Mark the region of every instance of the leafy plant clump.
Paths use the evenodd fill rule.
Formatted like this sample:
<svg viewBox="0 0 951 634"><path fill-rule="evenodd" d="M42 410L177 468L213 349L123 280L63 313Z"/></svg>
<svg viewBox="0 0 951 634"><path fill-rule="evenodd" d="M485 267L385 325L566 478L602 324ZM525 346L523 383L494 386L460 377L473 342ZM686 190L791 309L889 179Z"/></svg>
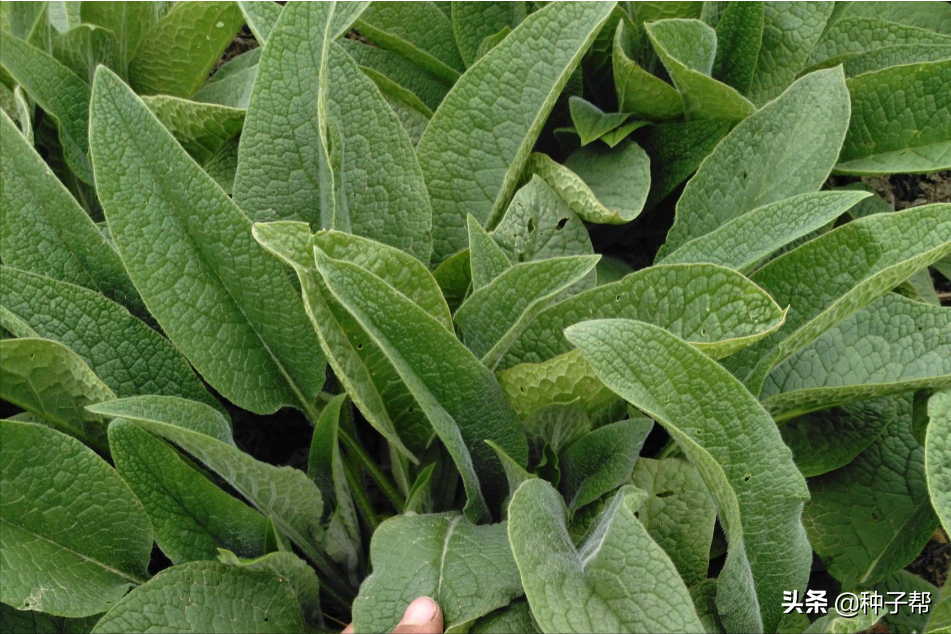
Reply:
<svg viewBox="0 0 951 634"><path fill-rule="evenodd" d="M951 4L940 2L414 2L45 2L0 4L0 187L0 399L0 601L3 632L301 632L354 625L357 632L390 632L411 600L426 594L440 603L450 632L854 632L874 626L894 633L951 629L951 594L912 566L933 535L946 545L951 524L951 308L943 307L933 281L951 275L951 201L895 211L859 177L951 170ZM928 595L930 606L847 617L832 608L837 594ZM808 592L826 591L828 613L794 609Z"/></svg>

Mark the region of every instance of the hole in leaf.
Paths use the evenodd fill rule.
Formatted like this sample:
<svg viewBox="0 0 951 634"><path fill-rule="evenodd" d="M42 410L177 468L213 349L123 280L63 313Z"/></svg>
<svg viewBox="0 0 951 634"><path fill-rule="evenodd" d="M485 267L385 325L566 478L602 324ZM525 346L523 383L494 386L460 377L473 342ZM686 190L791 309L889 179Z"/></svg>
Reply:
<svg viewBox="0 0 951 634"><path fill-rule="evenodd" d="M557 222L556 227L557 230L562 230L566 225L568 221L568 220L567 216L566 218L562 218Z"/></svg>

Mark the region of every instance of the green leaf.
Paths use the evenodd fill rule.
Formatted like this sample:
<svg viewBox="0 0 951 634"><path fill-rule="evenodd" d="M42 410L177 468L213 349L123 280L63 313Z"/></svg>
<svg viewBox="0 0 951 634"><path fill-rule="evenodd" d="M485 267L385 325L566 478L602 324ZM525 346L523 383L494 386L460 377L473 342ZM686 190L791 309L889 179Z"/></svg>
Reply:
<svg viewBox="0 0 951 634"><path fill-rule="evenodd" d="M360 593L353 605L354 626L357 632L387 632L398 624L407 605L419 596L429 596L442 608L446 632L466 631L466 626L476 619L507 605L523 593L518 572L507 541L505 523L477 526L458 514L400 516L384 522L374 534L370 556L374 572L362 584Z"/></svg>
<svg viewBox="0 0 951 634"><path fill-rule="evenodd" d="M147 423L151 422L168 423L209 437L234 447L230 420L206 404L170 396L138 396L98 402L87 406L87 410L108 418L120 418Z"/></svg>
<svg viewBox="0 0 951 634"><path fill-rule="evenodd" d="M716 22L716 52L711 75L716 79L734 88L741 94L746 94L751 87L761 48L764 25L764 2L728 2Z"/></svg>
<svg viewBox="0 0 951 634"><path fill-rule="evenodd" d="M829 224L870 194L859 191L824 191L793 196L749 211L730 220L711 232L693 239L672 251L668 251L657 260L665 264L697 262L709 262L747 273L773 253Z"/></svg>
<svg viewBox="0 0 951 634"><path fill-rule="evenodd" d="M889 68L850 79L848 85L852 100L852 118L836 171L843 173L868 175L895 173L922 173L948 169L951 164L951 96L945 88L951 80L951 59Z"/></svg>
<svg viewBox="0 0 951 634"><path fill-rule="evenodd" d="M804 630L802 634L857 634L870 629L879 621L880 617L877 610L869 609L865 612L861 612L856 615L847 614L841 616L834 607L830 613L817 619Z"/></svg>
<svg viewBox="0 0 951 634"><path fill-rule="evenodd" d="M134 631L147 633L175 631L183 634L213 631L225 633L257 632L263 634L288 634L304 631L305 627L296 595L290 585L271 572L260 572L210 561L201 561L176 566L163 571L143 586L125 597L99 621L93 631L97 634L117 634Z"/></svg>
<svg viewBox="0 0 951 634"><path fill-rule="evenodd" d="M848 402L931 388L951 386L951 310L888 293L788 357L771 371L762 388L760 400L778 421Z"/></svg>
<svg viewBox="0 0 951 634"><path fill-rule="evenodd" d="M59 342L79 355L110 389L119 397L147 394L164 394L192 399L221 408L216 399L210 395L183 357L170 342L133 316L124 308L95 292L85 288L6 266L0 266L3 285L0 291L4 309L29 327L33 334L21 335L39 337Z"/></svg>
<svg viewBox="0 0 951 634"><path fill-rule="evenodd" d="M93 184L88 154L89 88L76 74L49 54L16 37L3 37L0 43L0 55L3 67L43 110L49 114L57 124L59 139L69 166L84 183Z"/></svg>
<svg viewBox="0 0 951 634"><path fill-rule="evenodd" d="M105 1L101 2L88 2L80 5L80 16L83 23L91 24L112 31L115 35L117 43L116 56L116 72L124 78L128 77L129 63L135 54L142 39L151 28L165 13L165 2L139 2L131 3L119 1Z"/></svg>
<svg viewBox="0 0 951 634"><path fill-rule="evenodd" d="M187 154L144 105L113 73L100 69L95 80L91 131L99 195L110 229L126 267L158 323L199 372L224 396L246 410L268 414L285 405L293 405L310 413L324 377L317 341L298 297L280 264L269 257L251 236L251 222Z"/></svg>
<svg viewBox="0 0 951 634"><path fill-rule="evenodd" d="M205 164L241 133L245 115L243 111L223 106L202 103L164 95L143 98L144 102L153 113L191 156L200 164Z"/></svg>
<svg viewBox="0 0 951 634"><path fill-rule="evenodd" d="M555 403L536 410L524 419L523 424L527 434L530 438L538 440L548 445L555 454L561 454L563 450L573 445L589 434L592 430L592 423L586 411L578 401L566 403ZM597 437L585 444L597 444ZM627 424L621 427L622 432L631 426ZM579 458L584 459L584 455L578 455ZM624 435L614 432L615 436Z"/></svg>
<svg viewBox="0 0 951 634"><path fill-rule="evenodd" d="M270 0L257 0L253 1L242 1L238 3L247 24L255 38L263 47L266 43L276 24L283 9L282 5Z"/></svg>
<svg viewBox="0 0 951 634"><path fill-rule="evenodd" d="M570 209L566 203L539 177L533 176L530 181L516 192L501 221L493 232L492 237L512 262L536 261L556 257L576 255L592 255L594 251L585 225ZM595 275L591 274L571 288L574 293L594 286Z"/></svg>
<svg viewBox="0 0 951 634"><path fill-rule="evenodd" d="M686 585L691 587L704 581L707 577L711 544L716 520L716 504L707 489L696 467L685 461L677 458L664 458L659 460L640 458L634 466L631 482L649 495L639 510L638 517L647 529L650 535L671 558Z"/></svg>
<svg viewBox="0 0 951 634"><path fill-rule="evenodd" d="M951 37L923 28L917 28L878 18L844 17L830 26L810 54L809 67L828 67L840 63L844 64L847 75L852 76L896 65L945 59L951 55Z"/></svg>
<svg viewBox="0 0 951 634"><path fill-rule="evenodd" d="M339 41L341 45L367 75L380 87L382 78L415 95L431 113L437 108L450 88L437 78L396 53L346 38Z"/></svg>
<svg viewBox="0 0 951 634"><path fill-rule="evenodd" d="M321 531L320 523L323 510L323 500L317 485L301 471L288 466L278 467L258 461L231 444L190 428L181 426L181 418L168 416L168 411L156 408L151 410L141 411L130 418L136 425L173 443L211 469L239 493L257 510L270 517L276 526L325 574L332 575L333 571L327 564L324 554L317 547ZM106 411L107 403L98 410Z"/></svg>
<svg viewBox="0 0 951 634"><path fill-rule="evenodd" d="M897 416L899 397L892 396L849 404L823 411L812 413L792 419L780 427L784 441L793 452L797 466L802 473L808 477L820 475L847 465L878 438Z"/></svg>
<svg viewBox="0 0 951 634"><path fill-rule="evenodd" d="M75 619L58 617L35 611L20 611L0 602L0 617L5 627L5 632L12 634L46 634L53 632L60 634L88 634L99 619L100 615Z"/></svg>
<svg viewBox="0 0 951 634"><path fill-rule="evenodd" d="M471 270L472 287L474 291L480 290L498 277L512 266L506 253L484 229L473 216L469 215L467 219L467 225L469 237L470 253L469 257Z"/></svg>
<svg viewBox="0 0 951 634"><path fill-rule="evenodd" d="M161 94L188 99L199 90L217 61L244 23L242 13L235 2L210 2L178 3L142 36L129 63L129 82L139 94Z"/></svg>
<svg viewBox="0 0 951 634"><path fill-rule="evenodd" d="M84 409L86 405L114 399L114 394L76 353L56 342L37 338L22 338L0 340L3 362L0 366L0 398L42 418L68 433L101 448L105 433L100 417L91 414Z"/></svg>
<svg viewBox="0 0 951 634"><path fill-rule="evenodd" d="M646 31L680 95L682 100L684 113L687 119L715 119L740 120L752 113L756 108L734 88L711 77L717 45L717 38L714 30L699 20L678 20L657 21L646 25Z"/></svg>
<svg viewBox="0 0 951 634"><path fill-rule="evenodd" d="M0 510L2 566L0 570L0 597L4 603L21 610L35 610L59 616L79 617L97 614L108 609L132 587L145 582L152 542L152 531L144 509L126 485L105 461L75 439L40 425L2 421L0 425L3 437L0 453L2 492Z"/></svg>
<svg viewBox="0 0 951 634"><path fill-rule="evenodd" d="M764 21L762 40L758 61L748 96L755 104L760 105L780 95L806 67L810 53L820 38L832 13L834 3L827 1L805 3L791 2L770 2L764 4Z"/></svg>
<svg viewBox="0 0 951 634"><path fill-rule="evenodd" d="M620 110L636 117L654 121L662 121L680 117L683 113L683 104L680 95L674 87L651 74L629 55L627 51L629 40L634 29L621 20L618 24L613 44L612 62L616 93Z"/></svg>
<svg viewBox="0 0 951 634"><path fill-rule="evenodd" d="M595 501L626 483L630 478L641 449L653 425L653 420L638 418L619 422L603 426L587 434L572 444L560 454L559 461L562 477L559 488L567 502L569 513Z"/></svg>
<svg viewBox="0 0 951 634"><path fill-rule="evenodd" d="M584 320L620 318L641 320L667 328L714 358L726 356L751 344L777 329L784 321L784 312L764 291L735 271L709 264L663 265L639 270L614 283L603 285L560 302L543 311L513 345L503 364L503 368L526 361L540 362L573 349L563 333L566 327Z"/></svg>
<svg viewBox="0 0 951 634"><path fill-rule="evenodd" d="M614 113L606 113L592 103L580 97L573 96L568 99L571 118L577 132L580 137L582 147L602 137L606 134L616 129L628 119L630 115L622 112Z"/></svg>
<svg viewBox="0 0 951 634"><path fill-rule="evenodd" d="M612 148L595 145L584 147L571 154L562 166L544 154L534 153L529 158L527 172L538 174L568 205L581 219L589 222L605 224L623 224L636 218L642 210L650 187L650 160L644 151L636 143L626 142Z"/></svg>
<svg viewBox="0 0 951 634"><path fill-rule="evenodd" d="M333 5L300 3L284 11L261 59L258 79L255 83L240 147L234 190L236 203L254 220L304 220L314 229L334 229L365 236L411 253L426 263L430 256L431 213L423 179L412 145L399 120L371 80L362 73L352 59L330 41L341 17L352 18L345 4Z"/></svg>
<svg viewBox="0 0 951 634"><path fill-rule="evenodd" d="M322 348L336 375L367 420L399 451L415 462L413 451L422 451L432 437L432 430L390 363L357 321L337 301L322 282L314 264L310 230L306 223L284 222L254 224L253 235L266 249L294 268L300 280L305 306ZM365 268L421 307L447 329L452 325L449 311L433 278L418 260L396 249L367 239L336 232L320 233L312 239L334 256Z"/></svg>
<svg viewBox="0 0 951 634"><path fill-rule="evenodd" d="M318 623L321 617L319 598L319 582L314 570L307 565L304 561L291 552L275 552L253 559L242 559L229 550L221 549L218 556L219 561L225 564L253 571L271 572L278 576L280 581L288 583L300 602L301 608L306 621L312 623Z"/></svg>
<svg viewBox="0 0 951 634"><path fill-rule="evenodd" d="M688 184L677 204L676 218L661 253L674 251L689 241L712 232L733 219L759 207L793 196L817 190L825 181L838 156L849 121L849 102L841 68L811 73L797 81L777 99L742 121L719 144Z"/></svg>
<svg viewBox="0 0 951 634"><path fill-rule="evenodd" d="M451 85L465 68L455 44L451 20L431 2L416 2L407 5L396 2L378 2L372 3L358 18L355 27L367 40L384 48L392 50Z"/></svg>
<svg viewBox="0 0 951 634"><path fill-rule="evenodd" d="M52 40L52 53L54 57L69 68L89 86L92 82L96 67L101 64L112 68L116 67L116 55L117 41L114 33L110 30L88 25L79 25L63 33L55 36Z"/></svg>
<svg viewBox="0 0 951 634"><path fill-rule="evenodd" d="M728 362L732 371L758 394L770 368L815 340L825 332L908 278L913 273L951 252L951 204L936 204L917 207L901 212L874 215L851 222L773 260L754 274L751 279L782 305L790 306L785 323L779 330Z"/></svg>
<svg viewBox="0 0 951 634"><path fill-rule="evenodd" d="M888 596L893 593L890 598L896 597L898 592L903 592L905 600L910 600L910 592L917 592L921 598L918 605L925 603L930 606L927 612L922 609L900 604L893 610L889 608L883 611L883 624L889 631L898 632L923 632L929 629L929 613L933 614L932 619L939 618L939 612L941 608L939 604L940 592L933 584L906 570L900 570L873 586L873 590L884 596Z"/></svg>
<svg viewBox="0 0 951 634"><path fill-rule="evenodd" d="M527 453L526 442L517 420L491 373L443 325L378 277L354 264L334 259L322 250L314 249L317 267L332 295L352 316L384 354L417 402L452 456L463 478L468 496L467 515L474 520L487 518L490 504L501 502L503 474L499 461L483 440L492 440L519 463L524 463Z"/></svg>
<svg viewBox="0 0 951 634"><path fill-rule="evenodd" d="M480 2L464 1L452 3L451 18L455 42L466 67L470 67L480 58L479 51L480 47L485 40L506 28L513 29L524 20L527 14L526 2Z"/></svg>
<svg viewBox="0 0 951 634"><path fill-rule="evenodd" d="M571 256L517 264L507 269L490 282L477 290L459 308L454 318L462 333L462 337L467 346L490 369L494 369L513 343L537 315L545 309L555 297L580 280L594 268L600 256Z"/></svg>
<svg viewBox="0 0 951 634"><path fill-rule="evenodd" d="M341 409L347 401L347 394L340 394L325 406L315 426L308 459L308 474L319 487L324 498L333 505L325 542L328 553L332 559L345 566L351 576L355 576L362 561L361 543L362 539L352 492L344 470L344 466L339 449L338 437Z"/></svg>
<svg viewBox="0 0 951 634"><path fill-rule="evenodd" d="M3 191L4 216L0 228L0 246L5 264L93 289L139 312L141 304L136 291L129 280L118 256L106 242L96 226L5 114L0 113L0 151L3 157L0 174Z"/></svg>
<svg viewBox="0 0 951 634"><path fill-rule="evenodd" d="M681 339L653 325L627 320L585 321L566 330L569 340L578 346L603 383L665 427L699 471L716 502L729 545L726 561L718 581L717 606L728 631L774 631L780 621L782 592L806 587L812 555L800 519L804 502L810 494L778 432L774 422L749 392L720 365Z"/></svg>
<svg viewBox="0 0 951 634"><path fill-rule="evenodd" d="M569 403L579 400L589 414L601 409L617 400L617 396L602 384L577 349L540 363L522 363L503 370L497 374L498 381L511 405L522 418L552 403Z"/></svg>
<svg viewBox="0 0 951 634"><path fill-rule="evenodd" d="M930 420L925 441L925 469L927 476L927 482L932 504L946 532L951 534L951 486L951 466L946 456L951 455L951 390L933 394L928 402L928 416Z"/></svg>
<svg viewBox="0 0 951 634"><path fill-rule="evenodd" d="M878 18L947 34L951 34L951 8L940 2L919 1L902 4L884 1L871 1L867 2L852 2L844 6L839 18L852 17L867 17Z"/></svg>
<svg viewBox="0 0 951 634"><path fill-rule="evenodd" d="M127 420L117 419L109 427L110 448L118 473L143 504L155 531L155 541L174 564L215 558L219 547L232 549L245 556L261 555L264 548L265 517L220 489L195 468L167 443Z"/></svg>
<svg viewBox="0 0 951 634"><path fill-rule="evenodd" d="M263 47L259 47L235 57L224 64L215 74L210 77L202 88L191 97L193 101L219 105L234 109L246 110L249 105Z"/></svg>
<svg viewBox="0 0 951 634"><path fill-rule="evenodd" d="M577 550L569 538L565 518L566 509L561 497L548 483L541 480L530 480L521 485L510 504L509 537L531 610L542 632L704 632L686 588L670 559L652 539L634 514L644 499L644 493L630 487L622 490L605 510L588 539Z"/></svg>
<svg viewBox="0 0 951 634"><path fill-rule="evenodd" d="M534 13L458 81L439 107L418 146L419 160L433 204L433 228L434 260L436 265L467 246L466 214L470 213L490 230L497 223L515 190L531 149L560 92L613 7L613 3L591 3L577 4L555 3ZM479 103L479 124L472 124L473 103Z"/></svg>
<svg viewBox="0 0 951 634"><path fill-rule="evenodd" d="M469 630L469 634L541 634L532 615L527 601L519 600L476 621Z"/></svg>
<svg viewBox="0 0 951 634"><path fill-rule="evenodd" d="M805 507L803 519L812 547L825 564L830 573L846 585L875 583L910 563L921 551L938 522L932 509L926 482L924 451L913 436L910 398L906 397L898 416L881 437L847 466L809 481L812 499Z"/></svg>

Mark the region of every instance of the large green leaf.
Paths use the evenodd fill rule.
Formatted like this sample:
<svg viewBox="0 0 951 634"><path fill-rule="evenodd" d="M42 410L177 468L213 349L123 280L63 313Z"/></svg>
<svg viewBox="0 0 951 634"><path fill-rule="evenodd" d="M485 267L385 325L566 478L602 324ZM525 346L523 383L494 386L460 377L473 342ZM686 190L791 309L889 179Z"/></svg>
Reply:
<svg viewBox="0 0 951 634"><path fill-rule="evenodd" d="M929 400L927 413L930 420L925 441L925 467L932 504L946 532L951 534L951 465L947 459L951 452L951 390L934 393Z"/></svg>
<svg viewBox="0 0 951 634"><path fill-rule="evenodd" d="M187 430L208 436L231 446L235 446L229 419L205 404L176 397L164 396L137 396L99 402L87 406L88 410L108 418L121 418L146 422L170 423Z"/></svg>
<svg viewBox="0 0 951 634"><path fill-rule="evenodd" d="M850 79L848 85L852 100L852 120L835 171L852 174L925 173L951 168L951 95L946 88L951 81L951 59L889 68Z"/></svg>
<svg viewBox="0 0 951 634"><path fill-rule="evenodd" d="M585 221L602 224L623 224L636 218L642 211L650 186L650 160L642 148L633 142L625 142L615 147L596 145L587 146L572 153L563 165L557 163L545 154L535 153L530 156L526 171L539 175L569 206L573 212Z"/></svg>
<svg viewBox="0 0 951 634"><path fill-rule="evenodd" d="M378 1L372 3L359 17L355 25L358 31L370 41L384 48L396 52L450 84L456 80L465 67L455 43L451 20L432 2L415 2L410 4L395 2Z"/></svg>
<svg viewBox="0 0 951 634"><path fill-rule="evenodd" d="M644 499L643 492L630 488L622 490L605 510L588 539L577 550L569 538L565 519L566 509L561 496L545 480L531 479L520 485L509 507L509 538L533 616L544 632L640 632L701 633L705 631L698 618L687 589L670 559L652 539L635 514Z"/></svg>
<svg viewBox="0 0 951 634"><path fill-rule="evenodd" d="M3 190L3 218L0 224L0 246L5 264L90 288L136 310L141 304L117 254L108 245L93 222L4 113L0 113L0 148L3 158L0 168L0 180Z"/></svg>
<svg viewBox="0 0 951 634"><path fill-rule="evenodd" d="M555 297L579 281L593 269L600 255L562 257L516 264L503 272L490 282L473 293L457 311L454 318L462 333L462 337L467 346L490 369L494 369L518 336L528 327L531 320L547 307Z"/></svg>
<svg viewBox="0 0 951 634"><path fill-rule="evenodd" d="M100 613L112 607L130 588L145 582L152 543L152 532L146 512L128 487L105 461L75 439L40 425L4 421L0 423L3 439L0 449L2 472L0 479L0 541L0 597L4 603L22 610L35 610L60 616L79 617Z"/></svg>
<svg viewBox="0 0 951 634"><path fill-rule="evenodd" d="M790 305L785 325L726 364L757 394L771 368L921 269L951 252L951 204L935 204L916 207L902 212L877 214L853 221L773 260L754 274L752 279L782 305Z"/></svg>
<svg viewBox="0 0 951 634"><path fill-rule="evenodd" d="M373 573L365 580L353 605L354 626L357 632L387 632L398 624L406 606L419 596L427 596L435 600L442 609L447 632L465 631L472 621L508 604L523 593L517 569L508 544L505 523L477 526L458 514L438 514L434 515L407 515L387 520L374 534L371 550Z"/></svg>
<svg viewBox="0 0 951 634"><path fill-rule="evenodd" d="M488 518L490 506L498 504L504 496L504 475L497 457L484 441L491 440L522 465L528 455L525 438L516 418L490 371L471 354L445 326L377 276L352 263L334 259L324 251L315 247L316 266L332 295L347 310L385 356L427 417L454 460L463 478L468 497L467 514L472 520Z"/></svg>
<svg viewBox="0 0 951 634"><path fill-rule="evenodd" d="M763 385L760 398L766 408L779 420L853 401L930 388L951 386L951 310L893 294L882 297L787 358L773 369Z"/></svg>
<svg viewBox="0 0 951 634"><path fill-rule="evenodd" d="M832 574L845 585L876 583L910 563L921 551L938 522L931 505L926 482L924 451L912 433L911 397L906 397L898 416L876 442L845 467L810 480L812 499L805 507L803 518L813 548Z"/></svg>
<svg viewBox="0 0 951 634"><path fill-rule="evenodd" d="M689 241L673 251L669 251L657 261L667 264L681 262L710 262L747 273L777 250L826 226L870 194L866 192L856 191L829 192L825 191L798 195L759 207L736 217L711 232Z"/></svg>
<svg viewBox="0 0 951 634"><path fill-rule="evenodd" d="M729 545L726 562L718 580L717 602L720 616L730 632L775 631L783 612L780 604L784 591L806 587L812 555L800 520L803 504L810 494L772 419L750 393L720 365L683 340L656 326L629 320L587 321L567 329L568 339L577 345L605 385L664 426L700 472L717 504Z"/></svg>
<svg viewBox="0 0 951 634"><path fill-rule="evenodd" d="M339 41L341 45L360 67L378 86L382 86L381 78L411 93L418 98L430 112L437 108L449 89L447 85L432 75L396 53L354 40L346 38Z"/></svg>
<svg viewBox="0 0 951 634"><path fill-rule="evenodd" d="M441 104L419 144L418 155L433 206L434 259L437 264L467 246L466 214L470 213L488 229L497 223L515 190L529 153L562 88L613 7L613 3L600 3L555 3L531 15L459 80ZM478 122L472 121L473 112L478 115Z"/></svg>
<svg viewBox="0 0 951 634"><path fill-rule="evenodd" d="M92 173L88 156L89 146L88 133L90 92L88 86L72 71L49 54L16 37L5 36L0 39L0 56L3 66L42 109L53 117L57 124L60 142L68 165L84 183L93 184Z"/></svg>
<svg viewBox="0 0 951 634"><path fill-rule="evenodd" d="M512 267L512 263L506 253L475 219L470 214L467 218L467 226L469 238L469 261L471 272L472 288L474 292L480 290L498 277L507 270Z"/></svg>
<svg viewBox="0 0 951 634"><path fill-rule="evenodd" d="M122 77L127 78L129 62L133 57L142 39L148 31L165 13L165 2L142 2L104 1L102 2L86 2L85 5L80 4L80 16L83 23L88 23L110 30L115 34L117 46L116 53L116 70Z"/></svg>
<svg viewBox="0 0 951 634"><path fill-rule="evenodd" d="M451 4L451 19L455 41L460 54L467 67L472 66L479 57L480 46L487 38L496 34L507 27L513 29L526 17L527 11L526 3L520 1L514 2L498 1L486 2L458 1Z"/></svg>
<svg viewBox="0 0 951 634"><path fill-rule="evenodd" d="M0 340L3 362L0 366L0 398L99 448L103 448L104 429L100 418L84 410L86 405L114 399L115 395L76 353L56 342L37 338L22 338Z"/></svg>
<svg viewBox="0 0 951 634"><path fill-rule="evenodd" d="M118 472L145 507L155 532L155 541L174 564L216 558L218 548L227 548L245 556L261 555L264 548L265 517L220 489L196 469L168 444L131 422L119 419L109 425L109 438L111 453Z"/></svg>
<svg viewBox="0 0 951 634"><path fill-rule="evenodd" d="M399 120L371 79L360 72L355 62L331 40L342 16L352 18L348 4L296 3L283 12L262 56L241 141L234 190L235 201L254 220L304 220L314 229L335 229L361 235L398 247L428 263L431 250L431 212L424 182L412 145Z"/></svg>
<svg viewBox="0 0 951 634"><path fill-rule="evenodd" d="M319 598L319 580L313 569L303 560L292 552L282 551L271 552L253 559L239 557L226 549L220 549L218 559L223 563L253 571L271 572L277 575L282 583L287 583L298 598L306 623L320 623L321 616Z"/></svg>
<svg viewBox="0 0 951 634"><path fill-rule="evenodd" d="M272 0L255 0L253 1L240 1L238 4L244 16L246 22L256 39L262 46L266 44L271 32L276 24L282 11L283 7Z"/></svg>
<svg viewBox="0 0 951 634"><path fill-rule="evenodd" d="M764 24L764 2L734 2L727 4L719 15L715 26L717 47L712 70L712 77L734 88L741 94L746 94L750 89L761 49Z"/></svg>
<svg viewBox="0 0 951 634"><path fill-rule="evenodd" d="M685 584L691 587L701 582L707 578L711 544L716 520L716 504L707 489L696 467L685 461L677 458L664 458L659 460L640 458L634 466L631 482L648 493L647 498L639 510L638 516L651 536L672 559Z"/></svg>
<svg viewBox="0 0 951 634"><path fill-rule="evenodd" d="M699 20L676 19L653 22L646 26L646 32L681 96L685 117L689 119L715 119L740 120L752 113L756 108L734 88L711 77L717 46L717 38L714 30Z"/></svg>
<svg viewBox="0 0 951 634"><path fill-rule="evenodd" d="M641 418L623 421L603 426L583 436L565 449L559 457L559 465L562 475L559 488L567 503L570 513L588 504L592 503L624 484L629 480L646 438L653 426L653 421Z"/></svg>
<svg viewBox="0 0 951 634"><path fill-rule="evenodd" d="M99 621L93 631L97 634L119 634L133 631L150 634L174 631L181 634L197 634L210 631L234 634L253 632L264 634L292 634L305 629L297 597L290 585L272 572L256 571L212 561L199 561L176 566L163 571L143 586L125 597Z"/></svg>
<svg viewBox="0 0 951 634"><path fill-rule="evenodd" d="M142 98L148 107L196 161L204 165L230 141L240 135L245 115L241 110L213 104L207 104L164 95Z"/></svg>
<svg viewBox="0 0 951 634"><path fill-rule="evenodd" d="M843 6L841 11L833 16L840 19L848 17L872 17L926 29L945 34L951 34L951 8L946 3L930 1L915 1L898 4L888 1L876 0L865 2L851 2Z"/></svg>
<svg viewBox="0 0 951 634"><path fill-rule="evenodd" d="M811 51L820 38L833 11L833 1L803 2L782 1L764 3L764 22L761 47L749 94L752 101L759 106L781 94L805 67Z"/></svg>
<svg viewBox="0 0 951 634"><path fill-rule="evenodd" d="M187 154L147 108L114 74L102 68L97 74L93 92L92 143L99 196L124 263L153 315L174 343L216 389L239 406L260 413L270 413L285 405L293 405L310 413L324 378L318 343L298 297L284 270L252 238L250 220Z"/></svg>
<svg viewBox="0 0 951 634"><path fill-rule="evenodd" d="M711 232L733 219L759 207L793 196L817 190L825 181L838 156L849 122L849 100L841 68L811 73L797 81L777 99L742 121L724 138L689 182L677 204L676 218L661 253L673 252L687 242Z"/></svg>
<svg viewBox="0 0 951 634"><path fill-rule="evenodd" d="M119 397L147 394L166 394L197 400L218 407L218 403L208 392L185 360L170 342L133 316L124 308L95 292L81 287L3 265L0 269L0 295L4 308L27 325L34 334L18 335L39 337L59 342L78 354L110 389Z"/></svg>
<svg viewBox="0 0 951 634"><path fill-rule="evenodd" d="M783 323L784 313L766 293L737 272L711 264L690 264L648 267L631 274L614 283L603 285L560 302L543 311L513 345L501 367L509 367L517 363L543 361L573 349L563 333L566 327L583 320L619 318L634 319L656 324L670 330L715 358L726 356L764 337Z"/></svg>
<svg viewBox="0 0 951 634"><path fill-rule="evenodd" d="M378 347L360 325L334 297L322 282L314 264L310 229L306 223L281 221L272 223L256 223L253 230L255 238L269 251L294 268L300 281L305 307L327 358L337 377L368 421L398 450L414 460L413 451L422 451L432 438L432 430L412 397ZM315 242L333 256L365 268L414 302L446 328L451 327L451 317L436 282L422 263L402 251L367 239L336 232L326 232L314 237Z"/></svg>
<svg viewBox="0 0 951 634"><path fill-rule="evenodd" d="M101 615L96 615L74 619L54 616L40 612L29 610L20 611L0 602L0 618L9 634L45 634L49 632L54 632L58 634L89 634Z"/></svg>
<svg viewBox="0 0 951 634"><path fill-rule="evenodd" d="M650 73L629 55L630 40L635 29L631 27L622 19L618 24L613 43L612 63L617 100L621 110L640 118L656 121L673 119L683 115L683 103L680 95L674 87Z"/></svg>
<svg viewBox="0 0 951 634"><path fill-rule="evenodd" d="M117 41L114 33L110 30L89 25L80 25L54 37L52 41L52 55L70 69L86 83L91 85L96 67L101 64L112 68L116 67L116 55Z"/></svg>
<svg viewBox="0 0 951 634"><path fill-rule="evenodd" d="M129 63L129 83L141 94L161 94L187 98L195 94L202 85L217 61L244 23L240 9L235 2L227 1L178 3L142 36Z"/></svg>

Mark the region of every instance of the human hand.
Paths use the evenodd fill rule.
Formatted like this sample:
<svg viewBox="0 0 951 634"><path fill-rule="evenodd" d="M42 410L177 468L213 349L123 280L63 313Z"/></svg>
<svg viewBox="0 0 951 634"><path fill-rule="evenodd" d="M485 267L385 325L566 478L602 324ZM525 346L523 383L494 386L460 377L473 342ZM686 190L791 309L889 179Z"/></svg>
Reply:
<svg viewBox="0 0 951 634"><path fill-rule="evenodd" d="M400 622L391 634L443 634L443 615L437 603L429 597L419 597L408 606ZM351 634L355 631L351 623L343 630L342 634Z"/></svg>

